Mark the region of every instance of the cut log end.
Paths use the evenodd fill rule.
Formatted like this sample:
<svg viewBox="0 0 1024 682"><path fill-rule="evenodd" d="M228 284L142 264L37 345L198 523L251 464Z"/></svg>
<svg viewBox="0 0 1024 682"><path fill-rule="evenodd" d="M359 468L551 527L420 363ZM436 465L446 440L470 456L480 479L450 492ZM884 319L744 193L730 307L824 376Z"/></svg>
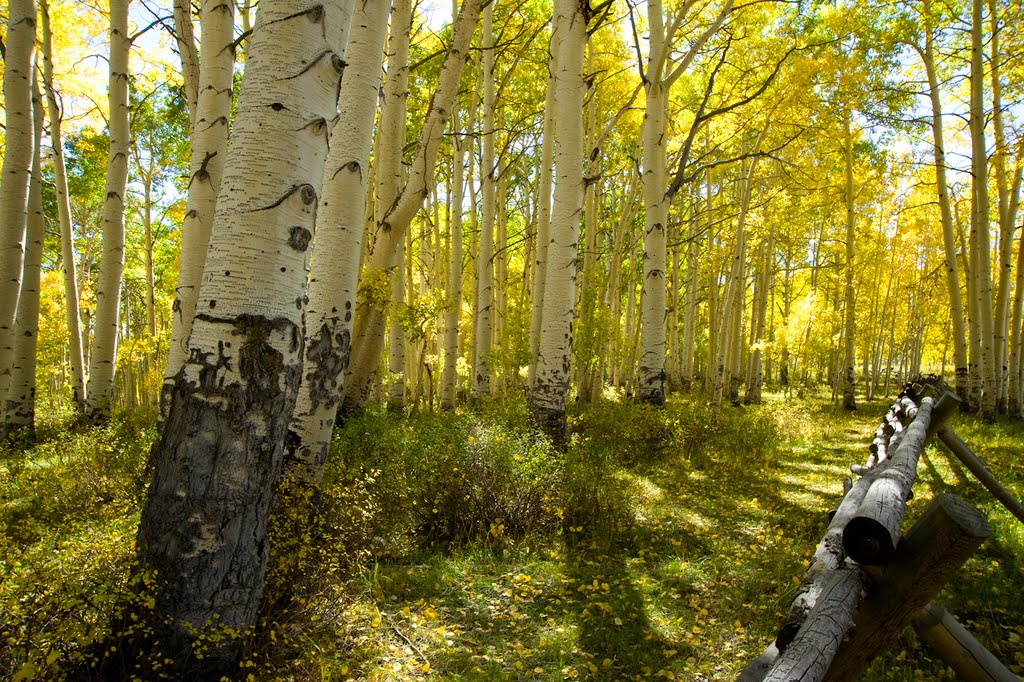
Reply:
<svg viewBox="0 0 1024 682"><path fill-rule="evenodd" d="M847 555L856 562L865 565L885 565L890 561L895 550L895 543L886 527L873 518L858 516L851 520L846 526L843 533L843 545Z"/></svg>

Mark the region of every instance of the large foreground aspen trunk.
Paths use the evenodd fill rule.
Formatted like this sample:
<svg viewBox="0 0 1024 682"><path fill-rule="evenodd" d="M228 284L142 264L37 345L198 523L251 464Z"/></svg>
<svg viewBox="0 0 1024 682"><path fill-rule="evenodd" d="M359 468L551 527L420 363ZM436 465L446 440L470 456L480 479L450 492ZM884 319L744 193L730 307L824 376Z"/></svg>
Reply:
<svg viewBox="0 0 1024 682"><path fill-rule="evenodd" d="M142 664L151 656L173 659L176 673L189 679L216 679L231 672L241 648L241 638L254 626L267 560L267 516L282 467L283 444L301 373L306 281L321 177L328 146L328 122L334 119L343 63L331 43L350 14L342 11L343 0L312 5L296 0L263 0L257 17L230 143L186 363L175 379L166 422L151 457L153 476L142 513L137 542L139 571L155 574L152 610L140 614L149 632L130 663ZM199 640L204 631L213 628L223 637Z"/></svg>
<svg viewBox="0 0 1024 682"><path fill-rule="evenodd" d="M556 47L554 80L555 120L554 124L555 152L555 183L547 257L540 340L535 381L531 391L530 402L534 418L557 443L565 442L565 409L569 385L579 228L582 215L583 195L583 62L587 19L578 0L555 0L552 42Z"/></svg>

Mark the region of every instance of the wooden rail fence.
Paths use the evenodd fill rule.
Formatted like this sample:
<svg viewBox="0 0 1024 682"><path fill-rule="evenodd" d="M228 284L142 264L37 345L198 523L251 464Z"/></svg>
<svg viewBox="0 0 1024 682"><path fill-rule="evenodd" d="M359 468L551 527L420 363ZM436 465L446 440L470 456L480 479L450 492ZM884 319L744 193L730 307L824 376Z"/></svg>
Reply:
<svg viewBox="0 0 1024 682"><path fill-rule="evenodd" d="M876 432L865 464L850 466L858 480L846 479L844 499L831 514L830 522L774 641L740 673L737 682L836 682L858 679L882 650L908 625L963 679L973 682L1020 682L1017 678L943 609L931 603L949 579L992 531L978 510L954 495L940 493L906 534L901 536L902 519L916 478L918 461L929 438L936 434L965 465L1017 518L1024 522L1024 508L944 422L961 400L941 379L930 377L909 382L888 410Z"/></svg>

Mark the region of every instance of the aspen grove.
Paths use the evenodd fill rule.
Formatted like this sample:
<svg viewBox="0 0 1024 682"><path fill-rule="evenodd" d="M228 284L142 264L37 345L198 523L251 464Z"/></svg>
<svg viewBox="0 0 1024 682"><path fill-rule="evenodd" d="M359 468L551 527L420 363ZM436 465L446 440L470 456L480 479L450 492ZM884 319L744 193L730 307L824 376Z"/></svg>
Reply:
<svg viewBox="0 0 1024 682"><path fill-rule="evenodd" d="M0 178L0 382L4 446L0 482L16 482L59 422L75 433L109 433L129 415L140 415L132 501L123 510L111 597L88 616L88 636L18 649L30 629L1 624L0 676L243 679L289 626L296 642L309 576L377 570L418 540L448 547L476 540L499 560L530 546L535 528L558 528L570 546L593 531L593 548L630 525L617 516L605 526L575 520L610 510L634 474L598 475L599 415L617 405L641 418L609 417L616 458L642 441L658 452L688 425L696 453L731 428L739 439L761 416L829 405L811 419L861 420L914 376L936 374L956 389L965 421L1016 435L1024 418L1024 246L1018 213L1024 179L1024 5L996 0L835 3L742 0L148 0L9 0L1 9L3 163ZM483 658L437 671L433 640L410 638L407 608L370 616L412 657L404 672L380 673L345 662L361 645L341 645L317 675L264 667L260 673L314 679L572 679L639 679L648 663L595 654L562 670L489 667ZM0 607L5 579L13 587L28 540L0 542ZM390 469L371 427L391 419L407 465ZM669 679L719 679L684 654ZM3 489L0 499L14 529L19 497ZM409 535L373 524L405 513ZM330 543L343 559L313 559ZM516 578L515 590L528 602L530 580ZM512 447L507 470L492 458ZM471 423L455 442L442 434ZM633 428L658 423L629 443Z"/></svg>

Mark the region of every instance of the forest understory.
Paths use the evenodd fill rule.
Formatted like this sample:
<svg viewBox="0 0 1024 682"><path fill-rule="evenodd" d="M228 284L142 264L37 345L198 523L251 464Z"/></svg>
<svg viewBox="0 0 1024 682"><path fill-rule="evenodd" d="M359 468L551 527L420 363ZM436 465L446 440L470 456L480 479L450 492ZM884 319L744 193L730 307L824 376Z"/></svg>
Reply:
<svg viewBox="0 0 1024 682"><path fill-rule="evenodd" d="M271 530L271 561L258 630L248 643L239 678L314 680L501 680L628 679L729 680L771 641L837 501L850 464L861 462L886 404L873 401L850 414L821 396L803 399L768 393L764 405L712 411L701 398L674 395L664 409L606 401L572 410L570 447L562 454L531 426L525 402L511 400L489 403L474 411L396 415L375 407L349 419L335 434L324 488L311 506L285 484ZM156 435L153 414L121 413L107 427L73 427L73 419L41 419L37 444L28 449L7 446L0 456L0 676L11 679L60 679L98 653L89 643L106 638L131 586L126 584L145 483L147 451ZM996 502L941 444L930 443L921 461L909 516L912 521L939 491L953 492L980 508L994 532L937 599L1018 676L1024 673L1024 527ZM954 417L955 430L1019 498L1024 494L1024 474L1012 464L1024 445L1024 423L1005 420L983 425L972 417ZM873 666L865 680L956 679L951 671L907 630ZM199 646L225 635L213 629ZM117 657L115 643L104 654Z"/></svg>

